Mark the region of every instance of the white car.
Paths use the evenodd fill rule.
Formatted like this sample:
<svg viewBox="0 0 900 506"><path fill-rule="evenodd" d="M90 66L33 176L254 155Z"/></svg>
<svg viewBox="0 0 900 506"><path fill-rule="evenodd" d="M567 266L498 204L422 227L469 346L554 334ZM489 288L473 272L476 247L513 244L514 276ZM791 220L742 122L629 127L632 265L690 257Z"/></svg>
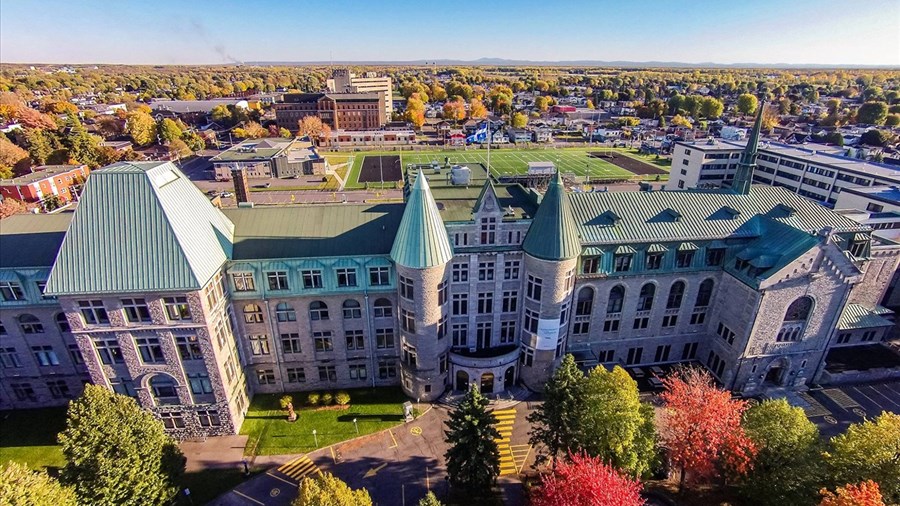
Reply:
<svg viewBox="0 0 900 506"><path fill-rule="evenodd" d="M230 198L234 196L235 195L231 192L229 192L225 191L220 194L220 197L225 198Z"/></svg>

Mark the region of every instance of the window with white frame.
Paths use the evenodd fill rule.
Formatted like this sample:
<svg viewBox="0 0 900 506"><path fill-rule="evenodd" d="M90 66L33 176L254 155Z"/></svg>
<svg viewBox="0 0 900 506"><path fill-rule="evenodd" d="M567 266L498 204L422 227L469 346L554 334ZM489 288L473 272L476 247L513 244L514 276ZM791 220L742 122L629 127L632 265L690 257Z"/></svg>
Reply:
<svg viewBox="0 0 900 506"><path fill-rule="evenodd" d="M376 328L376 347L379 349L390 349L394 348L394 330L391 328Z"/></svg>
<svg viewBox="0 0 900 506"><path fill-rule="evenodd" d="M243 311L245 323L263 323L264 319L262 310L260 306L256 304L251 303L244 306Z"/></svg>
<svg viewBox="0 0 900 506"><path fill-rule="evenodd" d="M255 291L255 283L253 274L248 272L238 272L231 275L235 290L239 292L250 291Z"/></svg>
<svg viewBox="0 0 900 506"><path fill-rule="evenodd" d="M78 301L78 306L86 324L92 325L105 324L109 324L109 319L105 308L101 300L88 300L84 301Z"/></svg>
<svg viewBox="0 0 900 506"><path fill-rule="evenodd" d="M122 300L122 304L126 319L130 323L146 323L152 321L149 310L145 299L141 298L127 298Z"/></svg>
<svg viewBox="0 0 900 506"><path fill-rule="evenodd" d="M361 310L361 306L359 302L352 299L348 299L343 302L342 307L343 319L357 319L362 318Z"/></svg>
<svg viewBox="0 0 900 506"><path fill-rule="evenodd" d="M172 321L191 320L192 318L189 305L186 297L165 297L163 300L165 311L168 319Z"/></svg>
<svg viewBox="0 0 900 506"><path fill-rule="evenodd" d="M181 361L202 360L203 358L202 352L197 335L192 335L190 336L176 336L175 340Z"/></svg>
<svg viewBox="0 0 900 506"><path fill-rule="evenodd" d="M250 345L252 355L257 356L270 355L269 336L267 335L250 335L248 338Z"/></svg>
<svg viewBox="0 0 900 506"><path fill-rule="evenodd" d="M16 301L24 299L24 293L20 284L16 282L4 281L0 281L0 296L5 301Z"/></svg>
<svg viewBox="0 0 900 506"><path fill-rule="evenodd" d="M190 373L187 375L192 394L201 395L210 394L213 392L211 383L208 374L202 373Z"/></svg>
<svg viewBox="0 0 900 506"><path fill-rule="evenodd" d="M520 268L521 262L518 260L506 260L504 263L504 280L515 280L519 279L520 273Z"/></svg>
<svg viewBox="0 0 900 506"><path fill-rule="evenodd" d="M298 354L302 353L300 333L282 333L280 336L283 352L286 354Z"/></svg>
<svg viewBox="0 0 900 506"><path fill-rule="evenodd" d="M302 367L290 367L286 368L287 378L287 383L305 383L306 381L305 369Z"/></svg>
<svg viewBox="0 0 900 506"><path fill-rule="evenodd" d="M301 270L301 276L304 289L319 289L323 287L323 283L322 274L320 270Z"/></svg>
<svg viewBox="0 0 900 506"><path fill-rule="evenodd" d="M530 299L534 301L540 302L542 294L542 279L536 277L530 274L527 279L526 296Z"/></svg>
<svg viewBox="0 0 900 506"><path fill-rule="evenodd" d="M328 310L327 306L324 302L320 301L312 301L309 306L309 314L310 320L317 321L321 320L322 321L328 320L330 319Z"/></svg>
<svg viewBox="0 0 900 506"><path fill-rule="evenodd" d="M346 349L349 351L357 351L364 350L365 346L365 341L363 331L358 329L356 330L345 330Z"/></svg>
<svg viewBox="0 0 900 506"><path fill-rule="evenodd" d="M369 270L370 281L370 285L375 286L384 286L390 284L390 280L389 276L390 272L390 267L370 267Z"/></svg>
<svg viewBox="0 0 900 506"><path fill-rule="evenodd" d="M355 268L340 268L336 269L337 281L339 287L357 287L357 272Z"/></svg>
<svg viewBox="0 0 900 506"><path fill-rule="evenodd" d="M484 262L479 262L478 273L478 281L493 281L494 279L495 263L491 261L486 261Z"/></svg>
<svg viewBox="0 0 900 506"><path fill-rule="evenodd" d="M388 318L393 316L392 305L388 299L380 298L374 301L373 317L378 318Z"/></svg>
<svg viewBox="0 0 900 506"><path fill-rule="evenodd" d="M401 308L400 313L400 321L402 330L407 331L405 332L415 333L416 329L415 322L415 317L412 311L405 309Z"/></svg>
<svg viewBox="0 0 900 506"><path fill-rule="evenodd" d="M270 271L266 273L268 288L271 291L280 291L289 289L288 278L288 271Z"/></svg>

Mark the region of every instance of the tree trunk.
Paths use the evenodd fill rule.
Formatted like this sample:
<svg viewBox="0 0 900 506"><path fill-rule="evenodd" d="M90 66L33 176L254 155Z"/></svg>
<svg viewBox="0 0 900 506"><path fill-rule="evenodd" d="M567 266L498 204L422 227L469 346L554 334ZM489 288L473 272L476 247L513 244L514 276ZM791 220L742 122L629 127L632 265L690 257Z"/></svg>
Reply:
<svg viewBox="0 0 900 506"><path fill-rule="evenodd" d="M680 495L683 493L686 473L685 472L685 466L681 464L680 471L680 478L679 483L678 494Z"/></svg>

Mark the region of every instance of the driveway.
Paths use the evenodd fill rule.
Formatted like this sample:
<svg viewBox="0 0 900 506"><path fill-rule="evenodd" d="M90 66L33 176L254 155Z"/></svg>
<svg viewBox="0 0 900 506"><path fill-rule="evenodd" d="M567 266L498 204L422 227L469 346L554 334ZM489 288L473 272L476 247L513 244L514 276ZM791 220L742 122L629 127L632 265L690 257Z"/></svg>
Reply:
<svg viewBox="0 0 900 506"><path fill-rule="evenodd" d="M417 419L383 432L359 438L305 455L257 457L255 466L272 466L269 470L251 479L210 503L219 506L235 506L258 505L287 506L296 497L298 481L319 471L331 472L353 488L367 488L375 505L414 505L430 490L445 498L448 489L444 456L447 449L443 432L448 413L443 407L434 407ZM521 403L504 413L502 425L512 429L502 431L508 435L507 446L512 448L509 459L518 470L526 469L534 457L528 442L528 427L525 418L529 411L527 403ZM506 504L521 504L524 500L521 483L515 473L498 478L498 488Z"/></svg>

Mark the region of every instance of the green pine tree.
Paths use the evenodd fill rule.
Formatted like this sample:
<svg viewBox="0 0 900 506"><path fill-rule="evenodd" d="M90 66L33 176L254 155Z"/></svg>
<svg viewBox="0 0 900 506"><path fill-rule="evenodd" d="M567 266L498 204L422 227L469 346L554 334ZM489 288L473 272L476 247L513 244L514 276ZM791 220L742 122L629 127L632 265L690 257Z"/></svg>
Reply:
<svg viewBox="0 0 900 506"><path fill-rule="evenodd" d="M67 428L58 436L67 462L62 471L61 481L75 489L79 504L89 504L93 506L135 506L168 504L178 491L177 483L184 471L185 460L175 441L166 435L162 424L150 413L141 409L132 398L114 393L102 387L87 385L82 396L70 403L67 416Z"/></svg>
<svg viewBox="0 0 900 506"><path fill-rule="evenodd" d="M530 443L534 445L543 444L556 463L557 456L580 450L579 440L582 429L582 417L585 411L584 383L585 379L584 374L578 368L572 355L567 354L546 385L544 395L545 401L527 419L533 425L530 434Z"/></svg>
<svg viewBox="0 0 900 506"><path fill-rule="evenodd" d="M451 446L445 454L449 478L451 485L470 492L478 493L487 492L494 483L499 473L499 452L496 440L501 436L495 427L496 417L487 411L488 400L480 394L477 388L473 387L466 394L459 407L450 413L450 418L446 423L448 428L445 432L445 441Z"/></svg>
<svg viewBox="0 0 900 506"><path fill-rule="evenodd" d="M418 506L442 506L442 504L437 498L434 493L429 491L423 498L419 501Z"/></svg>

